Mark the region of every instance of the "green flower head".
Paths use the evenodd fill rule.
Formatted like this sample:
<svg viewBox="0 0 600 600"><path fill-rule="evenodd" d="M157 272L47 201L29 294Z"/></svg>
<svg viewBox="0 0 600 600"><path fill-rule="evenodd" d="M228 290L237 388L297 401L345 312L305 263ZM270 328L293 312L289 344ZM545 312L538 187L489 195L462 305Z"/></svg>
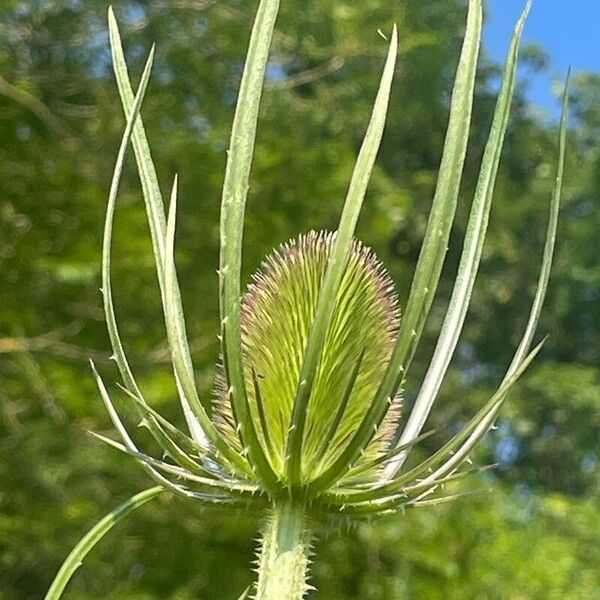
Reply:
<svg viewBox="0 0 600 600"><path fill-rule="evenodd" d="M383 376L397 337L399 325L398 303L392 280L371 251L355 240L351 245L346 266L336 297L311 395L308 401L300 480L307 483L322 473L332 464L351 439L367 410ZM299 380L304 351L317 306L319 293L335 238L333 233L311 232L283 245L266 259L250 285L241 306L241 323L245 381L250 408L259 433L260 440L280 481L286 482L286 448L295 395ZM370 442L357 462L357 467L370 464L389 448L397 420L399 402L394 402L394 410L389 410L379 431ZM222 418L216 424L233 446L241 450L224 374L220 381L214 412Z"/></svg>

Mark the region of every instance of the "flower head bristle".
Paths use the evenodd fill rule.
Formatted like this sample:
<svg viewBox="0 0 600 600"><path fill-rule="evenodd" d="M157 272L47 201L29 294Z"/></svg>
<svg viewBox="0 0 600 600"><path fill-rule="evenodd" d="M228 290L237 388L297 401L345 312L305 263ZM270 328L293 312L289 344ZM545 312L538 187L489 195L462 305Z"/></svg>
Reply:
<svg viewBox="0 0 600 600"><path fill-rule="evenodd" d="M334 313L328 328L325 346L308 407L303 463L306 479L313 479L336 458L351 438L374 395L392 350L398 331L400 314L393 282L372 251L357 241L353 241L347 262ZM269 429L270 445L262 431L261 438L270 451L270 459L276 472L284 480L285 449L292 409L302 361L322 282L335 237L334 233L312 231L286 243L267 257L253 277L242 303L241 315L246 387L256 424L264 421ZM232 427L235 423L225 391L226 385L222 374L217 387L216 411L219 426L233 443L239 443ZM376 434L360 460L369 460L385 449L391 429L391 422L396 420L398 412L394 402L386 422ZM336 431L330 431L345 392L350 391L342 414L338 414ZM349 378L360 359L360 367L348 391Z"/></svg>

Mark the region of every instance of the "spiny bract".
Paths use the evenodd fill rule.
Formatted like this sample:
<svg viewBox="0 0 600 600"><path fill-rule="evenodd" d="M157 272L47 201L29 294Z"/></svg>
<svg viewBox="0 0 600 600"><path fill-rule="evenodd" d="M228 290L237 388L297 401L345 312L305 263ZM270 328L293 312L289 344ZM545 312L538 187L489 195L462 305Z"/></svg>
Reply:
<svg viewBox="0 0 600 600"><path fill-rule="evenodd" d="M394 284L385 269L372 252L358 241L353 241L327 333L325 344L309 403L302 459L303 481L308 482L329 467L351 439L370 405L384 373L398 333L399 311ZM319 292L335 237L334 233L313 231L283 245L263 262L261 269L255 274L242 303L241 318L246 389L254 421L258 423L261 441L278 476L285 482L285 451L295 394L298 386L303 356L317 304ZM215 408L218 418L217 425L233 446L242 452L227 390L225 374L218 379ZM356 463L357 467L370 463L388 449L396 423L398 400L392 404L381 427Z"/></svg>

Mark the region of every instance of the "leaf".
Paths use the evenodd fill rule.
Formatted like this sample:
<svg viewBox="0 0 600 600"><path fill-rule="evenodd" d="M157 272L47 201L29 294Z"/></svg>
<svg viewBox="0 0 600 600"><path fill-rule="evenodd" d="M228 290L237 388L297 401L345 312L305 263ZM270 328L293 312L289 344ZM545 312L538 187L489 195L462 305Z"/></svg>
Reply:
<svg viewBox="0 0 600 600"><path fill-rule="evenodd" d="M328 328L336 305L336 298L344 273L356 225L383 133L397 53L397 30L395 26L370 121L355 165L327 269L319 290L318 302L308 339L295 395L286 453L287 465L287 472L291 485L299 484L302 477L302 458L307 409L322 356Z"/></svg>
<svg viewBox="0 0 600 600"><path fill-rule="evenodd" d="M45 596L45 600L58 600L75 571L82 565L84 559L97 543L121 520L130 513L163 492L164 488L157 486L148 489L133 496L101 519L79 542L66 558Z"/></svg>
<svg viewBox="0 0 600 600"><path fill-rule="evenodd" d="M398 380L405 376L417 346L436 291L444 260L451 228L454 218L466 152L470 126L476 70L480 44L482 21L481 0L470 0L466 31L453 89L449 120L436 188L425 235L414 276L397 344L386 374L385 396L392 395L394 387L398 388Z"/></svg>
<svg viewBox="0 0 600 600"><path fill-rule="evenodd" d="M148 427L155 426L161 430L160 434L155 435L155 439L162 445L158 437L166 436L170 438L173 443L181 447L182 451L191 456L196 456L200 458L206 458L215 461L215 452L211 449L206 449L202 447L194 440L181 431L145 402L123 386L117 383L117 386L131 399L135 402L144 422ZM154 434L153 429L150 431Z"/></svg>
<svg viewBox="0 0 600 600"><path fill-rule="evenodd" d="M114 357L126 387L138 398L144 400L129 366L120 337L114 311L110 271L111 271L111 257L112 227L119 184L122 173L125 154L139 110L149 77L154 48L149 57L123 138L116 163L110 190L105 222L102 258L102 288L106 321ZM190 395L196 415L200 420L203 431L215 445L233 465L243 468L244 463L225 443L217 434L211 421L199 401L189 366L186 360L186 346L181 344L180 331L181 318L175 318L181 310L181 303L177 301L178 290L172 274L168 291L171 302L167 320L168 329L171 333L170 343L181 358L184 366L178 372L178 382ZM112 35L118 35L113 17ZM165 296L165 311L167 311L167 296Z"/></svg>
<svg viewBox="0 0 600 600"><path fill-rule="evenodd" d="M566 138L568 119L570 70L567 76L563 96L561 116L559 128L558 157L555 183L552 198L541 267L533 304L528 321L525 332L505 377L509 377L527 352L530 346L536 330L545 297L552 265L557 229L564 172L564 166L566 146Z"/></svg>
<svg viewBox="0 0 600 600"><path fill-rule="evenodd" d="M140 116L135 123L132 136L132 142L137 163L150 230L163 309L165 305L164 272L164 240L166 229L164 205L142 120ZM133 93L129 78L118 27L111 7L109 7L108 14L110 39L113 64L118 87L126 117L130 116L133 103ZM183 393L179 380L177 386L183 412L192 436L200 446L207 446L207 436ZM177 332L177 343L187 366L186 373L193 373L190 351L185 331L185 322L181 319L176 322ZM175 279L174 298L181 310L181 302L178 284ZM179 309L178 314L183 312Z"/></svg>
<svg viewBox="0 0 600 600"><path fill-rule="evenodd" d="M400 438L399 444L408 442L419 434L435 401L457 344L466 316L482 253L492 201L495 183L510 112L516 77L519 45L523 27L532 2L528 1L515 27L505 64L502 82L487 143L485 149L471 211L457 275L448 308L433 356L405 427ZM399 455L387 465L384 476L389 479L398 471L406 457L406 452Z"/></svg>
<svg viewBox="0 0 600 600"><path fill-rule="evenodd" d="M110 254L112 235L112 224L125 155L132 133L134 124L138 115L149 78L154 54L154 48L152 48L142 75L141 82L123 135L114 170L110 189L105 222L102 252L102 290L106 322L115 360L125 384L132 392L141 398L141 393L129 366L119 334L114 311L110 273L111 267L111 258Z"/></svg>
<svg viewBox="0 0 600 600"><path fill-rule="evenodd" d="M190 455L185 452L165 430L151 413L144 411L148 406L138 400L138 410L146 415L141 423L148 428L154 438L163 450L175 463L191 472L202 476L214 478L218 476L216 472L210 470L199 463ZM206 460L207 456L202 456Z"/></svg>
<svg viewBox="0 0 600 600"><path fill-rule="evenodd" d="M229 507L238 507L243 508L248 506L247 502L240 503L228 496L213 494L195 492L183 486L176 484L165 477L149 464L145 462L140 462L142 468L160 485L168 489L178 496L187 499L195 499L208 504L215 504L220 505L225 504ZM130 452L139 454L139 451L122 422L113 404L102 380L95 368L94 364L90 361L93 372L102 398L110 418L122 439L126 449Z"/></svg>
<svg viewBox="0 0 600 600"><path fill-rule="evenodd" d="M136 459L139 463L169 474L181 479L197 484L200 488L200 492L212 494L214 490L227 494L237 495L241 497L251 498L260 491L258 487L239 482L222 479L215 479L199 475L177 466L165 462L138 451L134 451L121 444L93 431L89 434L100 441Z"/></svg>
<svg viewBox="0 0 600 600"><path fill-rule="evenodd" d="M389 511L395 511L422 501L422 499L443 489L446 484L457 482L490 469L490 466L470 468L459 472L454 472L433 482L420 482L404 488L398 492L372 500L345 503L341 506L335 504L325 508L331 513L336 514L341 513L345 515L364 515L385 513Z"/></svg>
<svg viewBox="0 0 600 600"><path fill-rule="evenodd" d="M92 361L89 361L103 401L110 418L115 428L121 437L127 449L133 452L140 452L128 432L121 420L112 402L105 386ZM153 468L146 464L141 465L147 473L159 484L170 489L181 496L188 497L184 489L172 483Z"/></svg>
<svg viewBox="0 0 600 600"><path fill-rule="evenodd" d="M165 267L164 274L165 296L165 320L168 340L174 371L183 393L192 408L208 438L227 461L233 469L250 476L252 473L246 461L228 444L226 439L216 430L200 401L194 380L187 363L185 349L180 343L177 323L183 321L182 307L176 296L177 287L176 282L174 258L174 244L177 201L177 176L174 177L165 241Z"/></svg>
<svg viewBox="0 0 600 600"><path fill-rule="evenodd" d="M535 331L543 303L550 273L555 242L564 168L564 159L566 143L566 132L568 116L568 85L569 81L568 76L564 93L561 121L559 129L559 152L556 181L552 197L550 215L547 231L541 270L535 295L528 321L527 326L498 392L486 406L479 413L483 418L476 418L476 426L469 426L469 436L455 452L456 444L452 445L452 456L440 467L434 472L428 475L425 481L430 481L444 475L465 459L480 438L492 425L503 403L507 397L511 387L506 384L514 379L516 374L521 372L531 358L523 358L524 354L528 351ZM528 357L536 354L543 342L541 342ZM462 442L465 437L462 431L460 437Z"/></svg>
<svg viewBox="0 0 600 600"><path fill-rule="evenodd" d="M471 114L475 77L482 25L481 0L470 0L466 31L453 90L449 122L437 184L425 237L415 272L405 313L402 319L398 338L384 376L372 403L352 441L334 464L316 480L309 484L313 494L325 489L334 481L339 478L364 450L387 412L390 400L394 398L414 353L433 299L443 264L449 235L454 216L466 151Z"/></svg>
<svg viewBox="0 0 600 600"><path fill-rule="evenodd" d="M344 504L361 501L375 500L391 494L401 493L406 486L425 478L432 480L441 476L450 469L459 465L466 457L474 445L489 429L493 421L490 416L496 416L498 407L502 405L511 389L541 349L544 342L540 342L529 354L510 377L503 381L498 389L486 403L464 427L438 450L413 468L391 480L384 480L367 490L340 492L335 491L330 494L324 494L323 498L330 502L335 498L337 503ZM446 460L443 466L432 476L432 470Z"/></svg>
<svg viewBox="0 0 600 600"><path fill-rule="evenodd" d="M102 258L102 290L104 302L105 317L114 357L125 384L137 397L142 398L141 393L129 366L119 334L114 311L110 274L110 251L112 235L112 222L114 214L117 193L122 172L125 154L132 132L135 121L138 115L150 74L154 50L152 49L148 58L122 140L116 162L110 189L104 232ZM128 434L111 402L105 387L92 362L92 368L104 402L112 421L128 447L137 452L135 445ZM160 484L168 486L175 491L181 491L153 469L146 468L147 473Z"/></svg>
<svg viewBox="0 0 600 600"><path fill-rule="evenodd" d="M341 481L340 489L342 489L346 486L352 486L350 478L354 478L387 462L393 458L398 454L416 445L422 441L432 436L435 432L435 430L432 430L420 435L409 443L407 444L392 448L381 455L371 462L351 468Z"/></svg>
<svg viewBox="0 0 600 600"><path fill-rule="evenodd" d="M220 311L223 324L227 323L222 342L229 361L228 381L235 413L243 443L247 448L251 461L263 483L273 490L277 478L266 456L258 438L248 402L245 385L241 343L240 320L241 275L243 226L251 165L253 155L260 102L273 31L279 8L279 0L261 0L255 19L245 63L232 129L224 182L221 209L220 240Z"/></svg>

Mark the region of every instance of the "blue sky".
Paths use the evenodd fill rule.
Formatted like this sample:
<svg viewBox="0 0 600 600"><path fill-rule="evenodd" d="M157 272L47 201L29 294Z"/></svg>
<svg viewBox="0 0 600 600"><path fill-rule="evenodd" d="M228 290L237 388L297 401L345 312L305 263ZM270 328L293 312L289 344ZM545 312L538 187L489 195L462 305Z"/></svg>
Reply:
<svg viewBox="0 0 600 600"><path fill-rule="evenodd" d="M523 36L523 43L534 42L541 45L550 55L550 67L547 73L534 77L529 74L529 99L552 116L556 116L558 112L557 103L553 93L553 83L563 79L567 69L571 65L574 71L600 71L600 40L598 32L600 21L600 0L534 0ZM484 34L484 43L490 56L499 61L503 60L514 24L526 0L488 0L486 4L487 18Z"/></svg>

